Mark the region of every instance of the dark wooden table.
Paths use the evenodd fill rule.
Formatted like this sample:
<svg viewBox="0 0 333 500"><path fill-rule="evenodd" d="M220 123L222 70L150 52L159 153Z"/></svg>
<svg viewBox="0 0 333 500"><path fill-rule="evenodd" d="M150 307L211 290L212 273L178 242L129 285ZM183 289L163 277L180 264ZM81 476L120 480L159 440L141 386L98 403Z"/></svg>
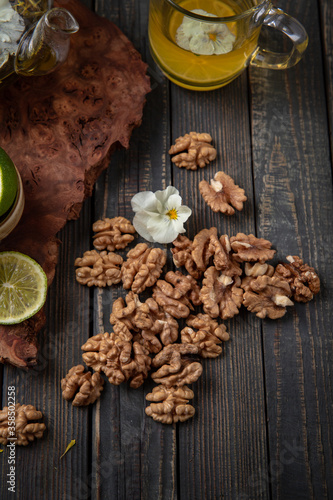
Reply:
<svg viewBox="0 0 333 500"><path fill-rule="evenodd" d="M27 373L10 366L2 367L2 404L7 405L7 387L15 385L17 401L33 404L43 412L47 430L43 439L16 450L16 494L8 492L6 483L8 470L6 451L0 454L2 464L1 499L39 500L156 499L313 499L320 500L333 498L332 417L332 387L333 259L332 202L333 52L333 5L331 0L279 1L278 5L303 23L309 33L310 43L303 60L293 69L277 72L250 68L226 88L206 93L190 92L169 83L157 70L149 53L147 34L148 0L98 0L87 4L98 13L115 22L131 40L149 66L153 91L148 95L141 127L133 133L130 148L113 155L109 168L97 183L93 197L85 202L79 220L68 224L59 236L62 241L60 258L55 280L50 288L47 305L47 326L41 336L41 362L37 370ZM93 291L75 282L74 260L91 247L91 224L100 217L121 215L132 219L130 200L137 191L162 189L171 184L176 186L194 213L186 226L190 238L204 227L216 226L219 234L252 233L270 240L277 251L275 262L290 254L300 256L318 271L322 285L320 294L309 304L296 304L280 321L262 320L242 309L239 315L226 322L231 338L220 358L203 361L203 376L194 386L196 415L186 423L168 426L157 423L145 415L145 395L154 387L150 380L138 390L107 384L100 400L90 408L75 408L61 398L60 381L70 367L81 362L81 346L88 337L110 329L109 316L114 299L125 292L119 287ZM192 130L210 132L218 151L218 159L205 169L193 172L173 168L167 150L176 137ZM198 180L211 178L216 170L225 170L246 192L248 199L243 211L229 217L213 213L204 203L198 191ZM60 456L73 438L77 444L60 460Z"/></svg>

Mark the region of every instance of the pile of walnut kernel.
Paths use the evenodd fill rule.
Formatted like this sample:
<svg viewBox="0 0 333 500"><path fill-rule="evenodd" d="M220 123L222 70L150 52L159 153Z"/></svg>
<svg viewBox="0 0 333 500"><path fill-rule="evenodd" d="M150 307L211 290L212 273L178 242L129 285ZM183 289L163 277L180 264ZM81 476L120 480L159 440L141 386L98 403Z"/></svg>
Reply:
<svg viewBox="0 0 333 500"><path fill-rule="evenodd" d="M114 331L102 333L88 339L82 347L84 363L96 373L84 372L84 366L73 367L62 382L63 396L67 399L75 398L73 404L77 405L93 403L102 392L104 380L100 374L105 374L111 384L119 385L127 380L132 388L139 388L150 374L157 386L145 397L150 403L145 412L155 420L164 423L184 421L192 417L196 411L189 402L195 395L187 386L197 381L202 372L201 358L217 358L222 352L222 344L229 340L229 335L222 321L234 317L242 305L261 318L280 319L294 302L308 302L320 290L320 280L314 269L306 264L297 256L289 256L286 263L281 263L274 267L266 262L274 257L275 251L268 240L240 233L230 238L226 235L219 236L215 227L201 230L192 240L183 235L178 236L171 249L174 265L182 270L170 271L161 277L167 256L163 250L140 243L130 250L124 259L113 251L125 248L133 239L134 229L129 221L121 217L96 222L93 227L95 233L94 242L95 250L86 252L82 258L76 259L76 276L79 283L99 287L121 283L128 293L124 299L120 297L114 302L110 319ZM138 295L149 288L152 296L144 300ZM202 312L196 312L198 306L202 307Z"/></svg>

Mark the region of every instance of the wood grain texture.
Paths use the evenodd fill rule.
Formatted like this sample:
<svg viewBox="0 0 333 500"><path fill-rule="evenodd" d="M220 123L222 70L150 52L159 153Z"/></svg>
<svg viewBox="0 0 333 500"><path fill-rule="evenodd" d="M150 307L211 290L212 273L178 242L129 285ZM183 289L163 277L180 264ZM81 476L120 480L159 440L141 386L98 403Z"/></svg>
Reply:
<svg viewBox="0 0 333 500"><path fill-rule="evenodd" d="M24 188L25 204L22 217L17 226L0 244L0 250L14 250L28 254L43 267L50 285L54 276L58 252L58 241L55 236L67 221L78 217L83 200L91 194L94 183L99 175L107 166L112 153L117 146L128 147L131 131L141 123L144 101L150 88L146 74L146 66L127 38L114 24L93 13L76 0L65 0L64 4L59 0L58 6L66 6L76 18L80 26L79 32L74 36L67 60L56 72L42 76L18 79L11 86L0 89L0 136L1 144L16 165L21 175ZM23 368L36 364L36 335L44 324L44 315L40 313L12 328L0 325L0 360Z"/></svg>
<svg viewBox="0 0 333 500"><path fill-rule="evenodd" d="M89 475L89 450L90 446L89 415L89 408L75 408L61 397L60 381L71 367L82 362L80 348L83 342L90 336L89 329L91 325L89 318L89 291L75 282L74 257L81 255L86 248L90 239L90 208L87 203L83 208L81 219L75 224L70 222L60 234L61 240L59 266L53 283L50 288L46 307L47 325L40 335L40 351L36 368L29 371L23 371L10 366L4 367L3 392L2 404L6 406L6 398L7 387L13 384L16 388L16 400L22 403L35 405L43 414L47 429L43 438L26 447L18 446L16 450L16 490L15 499L26 500L28 491L31 499L43 498L50 500L62 498L68 500L77 499L82 479ZM76 446L61 460L59 458L72 438L76 440ZM10 498L6 482L1 480L0 498ZM8 472L7 456L3 452L3 474Z"/></svg>
<svg viewBox="0 0 333 500"><path fill-rule="evenodd" d="M103 402L93 410L93 435L92 464L98 471L106 459L107 474L96 474L97 490L92 494L93 499L106 498L111 494L112 499L175 499L177 492L176 447L176 426L162 426L147 417L144 412L146 405L145 396L152 388L153 383L145 383L144 387L134 390L124 383L119 387L113 387L107 383ZM138 191L164 189L170 182L170 169L166 168L166 149L169 141L168 116L168 85L165 81L162 85L152 86L152 91L147 98L142 126L133 134L129 151L121 151L114 155L107 173L96 185L94 215L96 220L104 216L111 217L121 215L132 220L133 216L130 200ZM111 7L109 2L97 2L97 12L103 13L124 30L125 34L133 41L135 47L142 51L143 59L151 63L145 42L146 38L148 11L148 3L143 4L130 0L123 2L113 2ZM96 313L94 334L112 329L109 320L113 301L120 295L124 297L128 293L120 286L95 294ZM129 249L142 239L136 238ZM126 255L126 250L120 253Z"/></svg>
<svg viewBox="0 0 333 500"><path fill-rule="evenodd" d="M331 146L331 152L333 156L333 21L333 6L331 0L319 0L320 16L323 52L324 58L323 62L324 66L326 86L328 116L329 122L329 130Z"/></svg>
<svg viewBox="0 0 333 500"><path fill-rule="evenodd" d="M329 117L332 101L328 90L331 80L331 32L329 0L311 0L301 3L279 0L279 5L303 23L310 34L310 43L304 58L295 68L280 72L251 69L225 88L207 93L190 92L169 84L152 63L147 44L147 1L129 0L95 0L97 11L117 24L131 40L149 66L153 91L147 96L142 125L132 134L129 151L116 151L107 170L96 183L93 199L85 201L80 219L69 223L59 236L62 240L59 266L47 307L47 328L44 333L40 374L29 379L12 367L5 367L3 382L3 404L9 384L16 384L19 398L34 403L44 412L48 430L44 439L24 449L18 448L18 500L29 498L39 500L125 500L129 499L216 500L328 500L333 496L332 398L332 266L332 218L333 204ZM137 391L124 384L117 388L107 383L100 399L91 409L75 408L61 399L59 382L69 368L81 360L80 346L90 336L110 329L109 317L113 301L127 293L119 286L95 292L78 285L74 278L74 259L92 246L91 223L104 216L122 215L132 219L130 200L138 190L162 189L169 184L175 185L194 213L186 225L190 238L204 227L217 226L219 234L251 233L270 239L277 250L276 262L290 254L299 255L318 270L322 283L321 293L310 304L296 304L280 321L261 320L244 310L226 324L231 337L219 359L203 361L204 370L201 379L194 385L196 416L190 421L172 426L162 425L145 416L145 395L154 385L149 380ZM191 173L172 166L167 150L175 138L191 130L210 131L218 151L217 160L204 169ZM248 198L243 211L230 217L212 213L201 198L197 183L203 178L209 180L217 170L225 170L245 190ZM78 444L59 462L59 456L73 437ZM0 498L11 499L2 480ZM54 344L48 345L48 331L54 331ZM7 470L6 456L2 453L3 466L2 479ZM169 256L168 269L173 267Z"/></svg>
<svg viewBox="0 0 333 500"><path fill-rule="evenodd" d="M251 70L253 149L255 187L258 205L256 214L258 230L276 246L278 260L283 260L288 254L298 255L317 269L322 280L321 295L308 305L298 304L279 322L264 321L264 351L269 427L270 466L266 480L271 485L273 498L285 499L300 498L328 498L332 482L332 457L330 452L331 432L328 425L328 416L332 408L332 389L329 377L329 360L332 355L332 315L328 298L331 294L332 262L326 253L332 244L332 185L329 141L326 117L327 103L325 99L324 80L317 13L317 4L314 0L301 7L289 2L281 2L282 7L303 22L309 33L310 43L303 61L290 71L272 73L267 71Z"/></svg>
<svg viewBox="0 0 333 500"><path fill-rule="evenodd" d="M185 478L180 484L180 497L197 499L210 498L245 498L253 494L253 485L260 481L260 471L267 468L265 398L262 376L263 368L261 331L260 324L243 312L227 323L232 340L224 345L224 355L214 360L205 360L203 376L192 388L195 393L196 418L179 427L179 457L180 477ZM187 228L190 239L202 228L216 226L219 234L235 235L239 232L255 233L254 202L251 161L251 139L249 123L249 108L247 98L247 73L225 88L210 93L193 93L173 86L171 94L172 104L172 140L193 130L211 134L218 152L217 159L206 168L195 171L173 168L173 183L180 190L184 202L194 210ZM248 198L243 210L230 217L212 211L205 203L199 192L198 185L201 179L210 180L219 169L232 176L237 184L244 188ZM268 498L268 489L261 491L257 498Z"/></svg>

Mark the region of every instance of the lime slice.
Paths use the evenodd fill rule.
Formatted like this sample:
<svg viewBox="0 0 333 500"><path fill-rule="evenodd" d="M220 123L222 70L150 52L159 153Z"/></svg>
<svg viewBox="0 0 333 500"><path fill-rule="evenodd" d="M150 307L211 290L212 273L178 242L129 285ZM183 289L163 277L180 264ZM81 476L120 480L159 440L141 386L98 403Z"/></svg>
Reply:
<svg viewBox="0 0 333 500"><path fill-rule="evenodd" d="M15 166L11 159L4 150L0 147L0 217L7 212L13 203L15 199L17 193L18 185L18 178Z"/></svg>
<svg viewBox="0 0 333 500"><path fill-rule="evenodd" d="M18 252L9 251L7 252L0 252L0 324L17 324L29 318L39 311L45 302L47 293L47 277L40 265L34 260L28 256Z"/></svg>

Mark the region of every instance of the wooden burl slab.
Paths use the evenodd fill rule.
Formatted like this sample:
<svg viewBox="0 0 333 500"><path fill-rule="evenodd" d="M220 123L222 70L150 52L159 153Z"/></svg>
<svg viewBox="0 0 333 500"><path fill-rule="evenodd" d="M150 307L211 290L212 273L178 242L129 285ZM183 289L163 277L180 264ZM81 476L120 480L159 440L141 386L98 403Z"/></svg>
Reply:
<svg viewBox="0 0 333 500"><path fill-rule="evenodd" d="M65 64L55 72L47 76L23 78L0 90L0 146L4 148L14 161L22 176L26 201L23 217L14 232L0 243L0 250L17 250L29 255L40 263L47 274L49 285L54 276L58 253L58 242L56 235L68 220L78 217L83 200L91 194L94 183L99 175L108 165L111 153L118 146L128 147L132 130L141 123L142 113L146 94L150 89L146 68L140 56L126 37L113 23L96 15L76 0L60 0L57 5L66 7L79 21L80 31L72 37L69 57ZM21 367L36 365L37 347L37 333L45 323L44 313L40 312L35 317L14 327L0 326L0 360Z"/></svg>

